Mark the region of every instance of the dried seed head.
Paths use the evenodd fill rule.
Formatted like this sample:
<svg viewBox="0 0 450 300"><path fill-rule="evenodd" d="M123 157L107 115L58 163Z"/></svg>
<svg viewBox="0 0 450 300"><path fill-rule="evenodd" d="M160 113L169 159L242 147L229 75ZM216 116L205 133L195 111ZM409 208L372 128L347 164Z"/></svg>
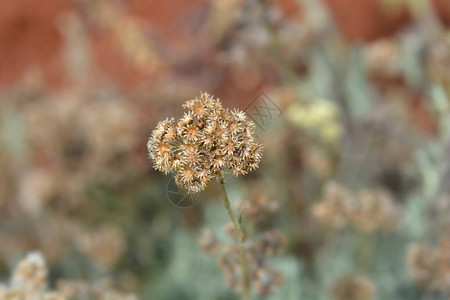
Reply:
<svg viewBox="0 0 450 300"><path fill-rule="evenodd" d="M186 101L183 107L188 110L177 123L173 118L159 122L148 141L147 145L149 156L154 162L154 168L165 173L177 172L176 182L180 187L185 188L190 192L197 192L203 190L209 181L230 172L236 176L246 174L258 167L262 156L262 146L255 142L254 123L250 121L242 111L224 109L219 100L205 92L198 97Z"/></svg>

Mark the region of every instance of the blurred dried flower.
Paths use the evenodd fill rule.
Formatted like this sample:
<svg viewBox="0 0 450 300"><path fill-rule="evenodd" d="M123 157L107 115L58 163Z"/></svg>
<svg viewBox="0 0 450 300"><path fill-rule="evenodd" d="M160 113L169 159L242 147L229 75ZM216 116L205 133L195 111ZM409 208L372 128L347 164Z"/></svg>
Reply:
<svg viewBox="0 0 450 300"><path fill-rule="evenodd" d="M244 112L237 110L229 110L222 107L220 101L207 93L201 93L200 97L186 101L184 106L188 111L176 124L173 118L159 122L148 141L147 145L149 152L149 156L153 159L155 169L167 173L177 171L175 178L177 185L193 193L203 190L209 181L228 172L238 175L244 175L258 167L262 154L262 146L255 141L254 129L255 125L252 121L248 120Z"/></svg>
<svg viewBox="0 0 450 300"><path fill-rule="evenodd" d="M112 288L110 283L106 282L99 282L98 284L90 285L81 281L61 281L58 285L58 291L47 291L47 266L43 257L38 251L27 254L26 258L19 262L19 263L14 271L9 285L0 284L0 299L5 300L76 300L90 299L107 300L137 300L136 296L129 294L123 294L116 291Z"/></svg>
<svg viewBox="0 0 450 300"><path fill-rule="evenodd" d="M110 101L97 101L87 103L81 107L80 129L86 139L85 141L88 147L89 161L87 164L92 169L94 164L101 167L107 165L116 160L119 154L127 153L135 147L137 143L137 124L136 113L133 106L131 106L124 101L116 100ZM97 125L102 123L102 127Z"/></svg>
<svg viewBox="0 0 450 300"><path fill-rule="evenodd" d="M392 230L398 224L400 213L400 209L394 202L391 194L384 190L374 189L376 190L362 190L359 194L358 201L355 201L349 211L349 218L355 227L364 232L372 232L380 230Z"/></svg>
<svg viewBox="0 0 450 300"><path fill-rule="evenodd" d="M276 291L280 286L284 284L284 277L278 272L274 270L270 269L259 269L256 273L252 281L254 290L256 294L261 295L267 295L272 293Z"/></svg>
<svg viewBox="0 0 450 300"><path fill-rule="evenodd" d="M242 287L242 269L240 265L239 256L239 250L235 245L231 246L227 245L223 250L223 254L219 259L219 265L223 272L226 285L236 292L242 292L243 288Z"/></svg>
<svg viewBox="0 0 450 300"><path fill-rule="evenodd" d="M411 244L407 252L406 260L408 271L413 280L418 284L426 288L431 290L450 291L450 241L446 238L441 240L440 244L436 247L430 247L419 243Z"/></svg>
<svg viewBox="0 0 450 300"><path fill-rule="evenodd" d="M59 280L57 286L58 291L63 295L68 298L71 299L84 299L88 297L89 295L89 285L87 282L79 280L78 281L74 280Z"/></svg>
<svg viewBox="0 0 450 300"><path fill-rule="evenodd" d="M227 222L223 227L224 231L228 234L227 235L233 239L237 239L238 238L238 234L236 229L233 223L231 222Z"/></svg>
<svg viewBox="0 0 450 300"><path fill-rule="evenodd" d="M278 254L284 249L286 242L284 235L280 232L275 230L265 232L258 238L254 240L246 242L245 247L245 253L248 263L250 277L253 289L258 295L266 295L273 292L284 283L284 279L280 273L267 267L270 258ZM214 251L213 254L220 254L219 259L219 265L224 274L225 283L233 290L237 292L242 292L242 274L239 256L240 255L239 248L235 245L225 245L217 251ZM215 241L214 246L219 242Z"/></svg>
<svg viewBox="0 0 450 300"><path fill-rule="evenodd" d="M210 228L207 228L203 229L202 233L199 239L199 244L202 250L207 253L212 255L217 253L219 251L219 247L221 246L220 242L217 238L214 232Z"/></svg>
<svg viewBox="0 0 450 300"><path fill-rule="evenodd" d="M250 249L254 251L258 251L268 258L280 253L284 249L286 245L286 240L284 235L280 231L276 230L270 230L272 231L267 231L263 233L262 237L254 243Z"/></svg>
<svg viewBox="0 0 450 300"><path fill-rule="evenodd" d="M253 221L258 222L263 220L277 211L279 207L279 205L276 201L272 201L268 200L267 196L261 193L257 194L253 193L249 195L249 199L244 201L237 202L237 209L241 211L244 216L248 219Z"/></svg>
<svg viewBox="0 0 450 300"><path fill-rule="evenodd" d="M76 172L82 172L84 180L91 177L106 176L113 174L117 177L118 172L104 172L121 166L120 156L133 150L137 144L138 124L136 108L108 90L99 90L98 100L92 101L87 101L87 96L78 91L63 92L57 95L62 101L53 98L41 99L25 104L24 113L28 142L33 148L38 150L39 155L56 166L59 177L74 177Z"/></svg>
<svg viewBox="0 0 450 300"><path fill-rule="evenodd" d="M341 228L347 224L347 213L348 213L350 204L355 201L354 196L348 189L341 185L333 181L326 182L324 189L324 201L321 202L314 205L312 211L314 217L321 221L325 225L332 228L337 229Z"/></svg>
<svg viewBox="0 0 450 300"><path fill-rule="evenodd" d="M66 298L56 292L47 291L47 267L43 257L39 252L32 252L27 255L26 258L20 261L13 273L9 285L0 285L0 299L10 300L20 300L24 299L29 300L65 300Z"/></svg>
<svg viewBox="0 0 450 300"><path fill-rule="evenodd" d="M14 272L11 281L11 287L14 289L18 289L27 299L31 299L36 298L37 300L37 295L43 294L46 289L47 272L47 268L44 259L41 254L37 252L33 252L28 254L26 258L19 263Z"/></svg>
<svg viewBox="0 0 450 300"><path fill-rule="evenodd" d="M104 267L109 268L113 267L125 250L126 245L122 234L119 230L113 227L104 227L94 231L79 232L76 237L76 243L78 248L94 262L99 264Z"/></svg>
<svg viewBox="0 0 450 300"><path fill-rule="evenodd" d="M337 280L333 285L332 292L334 300L368 300L373 299L375 293L375 289L374 284L371 280L365 277L358 275L345 275Z"/></svg>
<svg viewBox="0 0 450 300"><path fill-rule="evenodd" d="M395 204L391 194L387 191L378 189L366 190L362 190L357 197L351 192L344 187L333 182L330 182L325 185L325 200L315 205L312 210L314 216L324 224L332 228L337 229L341 228L347 224L351 224L360 231L370 233L377 231L386 231L394 229L398 223L401 210L399 206Z"/></svg>
<svg viewBox="0 0 450 300"><path fill-rule="evenodd" d="M311 146L306 149L304 156L304 161L312 171L315 174L320 178L323 179L329 178L332 174L334 170L334 166L331 158L328 153L322 149L318 147Z"/></svg>
<svg viewBox="0 0 450 300"><path fill-rule="evenodd" d="M422 244L415 243L409 246L406 256L406 261L408 270L410 275L415 281L421 285L426 285L430 283L435 272L437 256L436 258L436 252L432 249Z"/></svg>

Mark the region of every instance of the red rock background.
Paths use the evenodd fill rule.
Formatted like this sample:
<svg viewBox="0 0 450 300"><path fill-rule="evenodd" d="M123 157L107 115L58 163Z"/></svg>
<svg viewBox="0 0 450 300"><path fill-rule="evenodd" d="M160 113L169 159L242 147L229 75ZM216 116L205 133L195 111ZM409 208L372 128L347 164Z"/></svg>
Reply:
<svg viewBox="0 0 450 300"><path fill-rule="evenodd" d="M59 16L71 11L83 15L80 3L63 0L48 0L44 1L26 0L18 0L12 1L0 0L0 86L7 86L21 81L28 69L39 69L47 85L57 87L65 84L67 79L61 57L62 47L62 37L57 25ZM182 20L194 20L201 17L208 6L208 2L197 0L168 0L162 1L130 0L126 6L126 13L144 21L152 28L152 33L164 47L163 51L169 51L178 55L191 55L193 48L198 47L198 41L193 33ZM395 10L389 10L381 5L378 0L324 0L332 15L336 25L344 38L351 42L368 41L390 35L408 24L412 20L406 9L401 7ZM127 62L109 34L100 32L91 34L93 48L96 66L109 78L123 87L129 87L141 82L155 78ZM291 0L274 1L274 5L278 5L287 18L302 16L298 6ZM450 2L446 0L433 0L436 11L444 24L450 25Z"/></svg>
<svg viewBox="0 0 450 300"><path fill-rule="evenodd" d="M53 84L57 84L61 83L60 76L63 71L61 67L61 37L55 23L59 14L74 8L68 1L55 0L41 1L27 0L11 1L1 0L0 5L0 85L5 85L10 84L21 77L26 69L33 66L37 66L41 68L47 80Z"/></svg>

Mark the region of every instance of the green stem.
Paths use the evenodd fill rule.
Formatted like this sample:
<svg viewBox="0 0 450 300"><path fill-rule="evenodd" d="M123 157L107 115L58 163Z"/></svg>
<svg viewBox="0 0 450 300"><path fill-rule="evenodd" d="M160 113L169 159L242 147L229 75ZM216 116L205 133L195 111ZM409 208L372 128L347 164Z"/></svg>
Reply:
<svg viewBox="0 0 450 300"><path fill-rule="evenodd" d="M232 209L229 199L228 194L225 187L225 183L223 178L221 178L220 181L221 190L223 195L224 201L225 206L230 217L234 225L237 232L239 245L240 257L240 262L242 273L242 300L250 300L250 286L248 265L245 253L244 240L245 242L245 235L243 230Z"/></svg>

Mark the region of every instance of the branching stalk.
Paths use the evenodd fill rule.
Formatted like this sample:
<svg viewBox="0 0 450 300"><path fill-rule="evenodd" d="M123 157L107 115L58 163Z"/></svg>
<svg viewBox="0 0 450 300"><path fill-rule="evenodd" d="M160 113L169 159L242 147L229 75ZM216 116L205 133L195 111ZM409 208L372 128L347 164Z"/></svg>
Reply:
<svg viewBox="0 0 450 300"><path fill-rule="evenodd" d="M240 258L240 262L242 273L242 300L250 300L250 286L248 265L245 253L244 240L245 242L245 235L243 230L239 222L234 213L229 200L228 194L225 187L225 183L223 178L221 178L220 181L221 190L223 195L224 201L225 206L230 217L235 227L237 233L239 246Z"/></svg>

